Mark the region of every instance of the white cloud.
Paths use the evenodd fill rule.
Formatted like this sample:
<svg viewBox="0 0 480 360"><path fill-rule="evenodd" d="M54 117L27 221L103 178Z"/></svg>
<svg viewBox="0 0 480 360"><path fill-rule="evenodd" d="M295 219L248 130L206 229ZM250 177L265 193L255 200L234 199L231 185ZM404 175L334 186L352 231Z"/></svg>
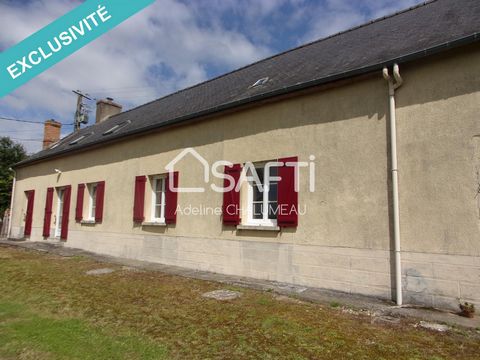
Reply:
<svg viewBox="0 0 480 360"><path fill-rule="evenodd" d="M205 80L215 74L243 66L279 50L271 48L273 43L284 41L283 48L291 47L307 41L316 39L361 23L369 19L418 3L420 0L387 0L383 1L365 0L355 2L344 0L326 0L319 2L304 0L195 0L157 0L154 4L43 73L12 93L0 100L0 115L42 121L48 118L54 118L65 123L72 123L76 97L70 90L81 89L99 98L111 96L128 108L141 104L177 90ZM0 50L12 46L80 4L81 0L51 0L43 1L16 2L12 1L0 2ZM17 138L42 138L42 127L0 121L0 135L10 135ZM29 152L40 150L40 143L24 142ZM288 39L281 39L280 30L292 34ZM64 133L71 131L70 127L65 129Z"/></svg>
<svg viewBox="0 0 480 360"><path fill-rule="evenodd" d="M270 54L271 50L265 46L254 44L242 34L217 27L206 28L199 25L194 9L176 0L158 0L153 5L129 19L116 28L51 68L22 87L0 100L0 114L19 117L36 116L53 117L65 123L72 121L76 99L71 90L82 89L98 97L111 96L128 108L143 103L184 87L206 80L208 76L206 66L212 65L230 69L242 66ZM76 2L55 0L46 2L32 2L22 6L0 3L1 20L0 47L5 48L13 45L76 6ZM42 138L42 133L40 125L35 127L29 137ZM2 123L2 131L12 131L16 125ZM40 145L30 142L25 144L30 151L39 149ZM164 74L161 65L166 70Z"/></svg>
<svg viewBox="0 0 480 360"><path fill-rule="evenodd" d="M424 2L420 0L385 0L381 1L375 0L349 1L351 0L328 0L311 6L309 12L316 15L310 19L310 29L301 39L300 43L316 40L362 24L370 20L378 18L412 6Z"/></svg>

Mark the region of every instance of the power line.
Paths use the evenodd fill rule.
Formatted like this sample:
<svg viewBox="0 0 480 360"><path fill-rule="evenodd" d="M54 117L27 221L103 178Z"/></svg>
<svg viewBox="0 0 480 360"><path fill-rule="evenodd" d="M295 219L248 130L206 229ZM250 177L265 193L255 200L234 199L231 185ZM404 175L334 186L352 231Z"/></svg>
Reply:
<svg viewBox="0 0 480 360"><path fill-rule="evenodd" d="M13 118L4 117L0 117L0 120L12 121L19 122L35 124L43 125L43 122L34 121L30 120L19 119Z"/></svg>
<svg viewBox="0 0 480 360"><path fill-rule="evenodd" d="M37 142L41 142L44 140L42 139L24 139L14 138L10 138L11 140L18 141L28 141Z"/></svg>
<svg viewBox="0 0 480 360"><path fill-rule="evenodd" d="M131 90L129 89L125 89L101 91L93 91L92 93L96 95L101 95L113 93L115 94L120 93L128 93L147 92L156 92L155 89L151 88L151 89L146 88L144 89L140 89L134 90L136 89Z"/></svg>
<svg viewBox="0 0 480 360"><path fill-rule="evenodd" d="M98 88L90 89L91 92L98 92L109 91L126 90L145 89L156 89L156 87L152 85L152 86L146 85L148 86L128 86L124 87L106 88Z"/></svg>
<svg viewBox="0 0 480 360"><path fill-rule="evenodd" d="M41 122L29 120L12 118L0 116L0 120L9 121L26 123L33 124L43 125L44 123L45 122ZM74 123L69 123L67 124L63 124L61 125L68 126L72 126L73 124Z"/></svg>
<svg viewBox="0 0 480 360"><path fill-rule="evenodd" d="M0 136L1 134L10 133L32 133L33 130L28 130L17 129L13 130L0 130Z"/></svg>

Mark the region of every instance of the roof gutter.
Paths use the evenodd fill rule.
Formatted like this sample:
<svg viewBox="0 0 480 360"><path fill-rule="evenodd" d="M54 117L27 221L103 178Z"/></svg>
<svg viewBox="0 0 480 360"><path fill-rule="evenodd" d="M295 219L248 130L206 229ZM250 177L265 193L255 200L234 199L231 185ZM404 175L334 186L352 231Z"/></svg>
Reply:
<svg viewBox="0 0 480 360"><path fill-rule="evenodd" d="M135 135L145 133L149 131L178 124L197 118L218 113L252 103L268 99L317 86L377 71L392 66L396 63L404 63L424 58L448 50L474 43L480 40L480 33L476 32L474 34L450 41L412 53L371 65L335 74L322 78L283 88L224 104L205 110L166 121L159 124L155 124L138 129L114 137L100 143L104 144ZM53 158L95 146L97 144L89 144L87 143L75 148L63 150L53 154L49 154L44 156L29 160L25 160L14 165L13 168L18 168L48 159Z"/></svg>

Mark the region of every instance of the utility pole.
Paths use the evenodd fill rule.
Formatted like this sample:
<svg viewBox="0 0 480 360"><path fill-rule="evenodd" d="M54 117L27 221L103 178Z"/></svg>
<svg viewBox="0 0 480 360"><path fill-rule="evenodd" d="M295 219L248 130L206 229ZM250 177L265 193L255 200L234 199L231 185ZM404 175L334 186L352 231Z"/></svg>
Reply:
<svg viewBox="0 0 480 360"><path fill-rule="evenodd" d="M87 99L88 100L92 100L89 96L88 94L84 94L79 90L72 90L73 93L77 94L77 104L74 121L74 131L78 131L80 129L80 125L83 123L84 124L88 123L88 110L86 106L83 102L83 98Z"/></svg>

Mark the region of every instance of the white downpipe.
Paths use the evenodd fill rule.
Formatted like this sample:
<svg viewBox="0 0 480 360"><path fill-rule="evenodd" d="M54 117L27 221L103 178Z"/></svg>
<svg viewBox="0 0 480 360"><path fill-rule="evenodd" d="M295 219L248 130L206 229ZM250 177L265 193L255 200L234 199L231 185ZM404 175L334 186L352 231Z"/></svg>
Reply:
<svg viewBox="0 0 480 360"><path fill-rule="evenodd" d="M15 170L12 169L13 172L14 170L14 175L15 173L13 180L11 198L10 207L9 211L10 211L9 217L9 221L7 235L7 239L10 238L11 238L12 220L13 216L13 208L15 191L16 183L16 174Z"/></svg>
<svg viewBox="0 0 480 360"><path fill-rule="evenodd" d="M399 307L403 303L402 286L401 246L400 229L399 200L398 177L397 150L396 119L395 90L402 86L403 80L399 72L399 67L397 63L393 67L393 79L389 74L388 68L384 66L383 73L383 77L388 81L389 93L389 108L390 128L391 162L392 170L391 168L392 184L393 206L394 238L395 264L396 303Z"/></svg>

